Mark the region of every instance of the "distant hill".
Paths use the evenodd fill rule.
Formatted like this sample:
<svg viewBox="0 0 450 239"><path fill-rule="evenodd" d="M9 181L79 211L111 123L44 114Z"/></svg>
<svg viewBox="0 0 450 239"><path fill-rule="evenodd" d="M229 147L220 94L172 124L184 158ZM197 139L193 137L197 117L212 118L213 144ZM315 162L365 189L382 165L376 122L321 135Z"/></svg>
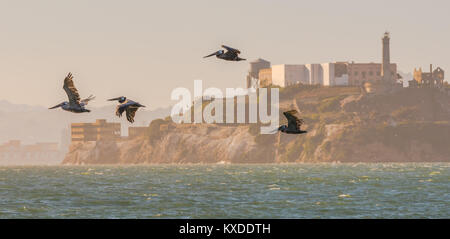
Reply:
<svg viewBox="0 0 450 239"><path fill-rule="evenodd" d="M165 117L170 114L171 107L163 108L152 110L140 109L136 115L134 124L130 124L125 117L117 118L114 113L115 109L115 105L96 108L90 107L92 111L89 113L77 114L66 112L60 109L50 110L45 107L11 103L5 100L0 100L0 144L12 139L20 140L26 144L38 142L60 142L64 130L68 130L70 123L77 122L93 122L97 119L105 119L112 122L122 122L122 134L126 133L129 126L147 126L153 119Z"/></svg>
<svg viewBox="0 0 450 239"><path fill-rule="evenodd" d="M13 104L6 100L0 100L0 110L4 112L16 112L35 111L42 111L46 110L46 108L42 106L34 106L23 104Z"/></svg>

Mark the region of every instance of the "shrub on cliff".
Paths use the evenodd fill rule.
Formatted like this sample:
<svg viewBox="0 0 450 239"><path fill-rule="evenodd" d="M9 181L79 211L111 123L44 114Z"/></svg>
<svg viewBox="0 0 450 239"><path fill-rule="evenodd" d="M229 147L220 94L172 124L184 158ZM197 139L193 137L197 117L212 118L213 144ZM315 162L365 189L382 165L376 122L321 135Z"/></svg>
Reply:
<svg viewBox="0 0 450 239"><path fill-rule="evenodd" d="M391 113L392 116L399 120L404 120L402 121L408 120L412 120L420 117L420 113L418 108L417 106L413 106L411 107L400 107L399 109L395 110Z"/></svg>
<svg viewBox="0 0 450 239"><path fill-rule="evenodd" d="M308 160L313 160L314 158L314 154L319 145L322 143L326 135L325 125L321 124L315 129L317 130L315 134L313 136L312 132L308 133L311 135L307 135L298 143L301 143L303 148L302 157Z"/></svg>
<svg viewBox="0 0 450 239"><path fill-rule="evenodd" d="M304 120L306 122L309 124L312 124L320 122L320 115L316 113L312 113L308 114L304 114L301 116Z"/></svg>
<svg viewBox="0 0 450 239"><path fill-rule="evenodd" d="M322 86L318 85L310 85L298 84L294 84L296 85L292 85L284 87L285 88L280 88L280 99L292 99L296 95L301 92L305 91L309 91L322 88Z"/></svg>
<svg viewBox="0 0 450 239"><path fill-rule="evenodd" d="M166 123L167 122L162 119L154 119L150 124L147 130L147 136L150 141L153 142L160 139L162 135L160 129L161 125Z"/></svg>
<svg viewBox="0 0 450 239"><path fill-rule="evenodd" d="M319 112L323 113L333 111L338 111L340 108L340 101L347 96L340 95L338 96L330 97L323 100L320 103L318 107Z"/></svg>

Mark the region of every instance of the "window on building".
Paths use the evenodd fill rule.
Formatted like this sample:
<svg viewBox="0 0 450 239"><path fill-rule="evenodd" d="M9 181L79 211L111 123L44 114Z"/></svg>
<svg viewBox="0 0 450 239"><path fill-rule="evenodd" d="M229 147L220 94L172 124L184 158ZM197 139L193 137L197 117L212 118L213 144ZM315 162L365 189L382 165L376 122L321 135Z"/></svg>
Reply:
<svg viewBox="0 0 450 239"><path fill-rule="evenodd" d="M357 76L358 74L357 70L356 72L355 70L354 75Z"/></svg>
<svg viewBox="0 0 450 239"><path fill-rule="evenodd" d="M371 71L369 71L369 75L372 76L373 76L373 72Z"/></svg>

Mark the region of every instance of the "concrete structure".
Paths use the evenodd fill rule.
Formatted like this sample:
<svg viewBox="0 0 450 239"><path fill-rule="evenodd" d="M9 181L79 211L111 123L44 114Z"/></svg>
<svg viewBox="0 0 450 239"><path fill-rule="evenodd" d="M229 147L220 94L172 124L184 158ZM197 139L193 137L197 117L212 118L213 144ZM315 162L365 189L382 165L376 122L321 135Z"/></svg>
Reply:
<svg viewBox="0 0 450 239"><path fill-rule="evenodd" d="M382 69L382 64L378 63L355 63L347 63L347 67L348 79L349 85L362 85L366 82L377 83L383 82L386 83L395 83L397 79L391 78L391 80L387 82L383 80L381 69ZM390 69L391 75L397 76L397 64L390 64Z"/></svg>
<svg viewBox="0 0 450 239"><path fill-rule="evenodd" d="M331 86L335 85L335 64L333 63L323 63L322 65L321 63L322 75L321 84L325 86Z"/></svg>
<svg viewBox="0 0 450 239"><path fill-rule="evenodd" d="M262 88L267 87L271 85L272 85L272 69L270 68L260 69L258 76L259 80L259 87Z"/></svg>
<svg viewBox="0 0 450 239"><path fill-rule="evenodd" d="M338 76L338 80L336 83L336 78L335 67L336 63L324 63L320 64L292 65L281 64L283 65L274 65L271 70L272 76L272 84L277 86L284 87L291 85L297 84L320 85L330 86L339 85L346 85L348 81L348 77L343 76L342 74ZM268 70L264 69L264 71L260 71L261 75L267 74Z"/></svg>
<svg viewBox="0 0 450 239"><path fill-rule="evenodd" d="M349 85L349 79L348 75L345 75L341 77L335 77L334 84L334 86L345 86Z"/></svg>
<svg viewBox="0 0 450 239"><path fill-rule="evenodd" d="M147 127L129 127L128 130L128 138L136 138L142 136L144 136L146 132L147 132L149 128Z"/></svg>
<svg viewBox="0 0 450 239"><path fill-rule="evenodd" d="M347 85L360 86L367 82L374 83L384 82L381 74L382 64L378 63L371 63L337 62L335 63L307 64L305 65L275 65L270 69L264 69L260 71L260 76L264 78L264 80L260 82L260 87L265 87L269 85L270 74L271 72L271 84L283 87L296 84L322 85L327 86L342 86ZM397 64L390 64L390 69L391 75L397 76ZM386 83L395 83L398 77L392 77L392 79Z"/></svg>
<svg viewBox="0 0 450 239"><path fill-rule="evenodd" d="M281 65L276 65L272 66L272 84L275 85L282 87L286 87L287 86L301 83L306 84L308 83L308 74L307 68L303 65L289 65L283 64Z"/></svg>
<svg viewBox="0 0 450 239"><path fill-rule="evenodd" d="M366 83L376 84L381 83L388 88L399 84L396 82L401 78L397 72L397 65L390 62L390 36L388 32L385 32L382 41L382 63L365 63L343 62L298 65L288 65L284 64L271 66L271 70L267 69L263 69L256 67L262 64L263 60L261 59L252 63L256 66L250 69L260 69L258 78L264 78L262 82L260 80L260 87L267 87L270 83L277 86L284 87L295 84L308 84L313 85L336 86L350 85L355 86L362 86ZM443 76L442 79L437 79L429 80L439 84L443 84ZM439 68L437 74L443 74L443 70ZM416 73L420 75L423 73Z"/></svg>
<svg viewBox="0 0 450 239"><path fill-rule="evenodd" d="M435 87L442 88L444 85L444 70L443 70L439 67L433 71L433 67L430 63L430 71L428 72L423 72L421 68L417 69L415 67L414 71L414 75L413 73L414 79L410 81L409 82L409 87Z"/></svg>
<svg viewBox="0 0 450 239"><path fill-rule="evenodd" d="M319 84L321 85L323 80L323 70L322 72L321 64L306 64L305 66L307 70L307 75L306 73L307 78L305 82L306 82L306 84L314 85Z"/></svg>
<svg viewBox="0 0 450 239"><path fill-rule="evenodd" d="M259 71L262 69L269 68L271 67L271 63L270 62L260 58L256 60L251 62L250 63L250 68L248 74L246 78L247 84L247 88L258 88L259 84Z"/></svg>
<svg viewBox="0 0 450 239"><path fill-rule="evenodd" d="M63 152L59 150L57 143L38 143L31 145L22 145L20 140L12 140L7 143L0 145L0 165L21 165L28 164L26 165L41 164L59 164L63 160L64 154Z"/></svg>
<svg viewBox="0 0 450 239"><path fill-rule="evenodd" d="M71 123L71 142L78 141L89 141L110 140L116 140L120 139L121 133L121 127L120 123L108 123L103 119L97 119L95 123Z"/></svg>
<svg viewBox="0 0 450 239"><path fill-rule="evenodd" d="M334 66L334 80L335 81L331 80L332 85L341 86L349 85L349 78L347 66L348 63L346 62L337 62L333 64Z"/></svg>

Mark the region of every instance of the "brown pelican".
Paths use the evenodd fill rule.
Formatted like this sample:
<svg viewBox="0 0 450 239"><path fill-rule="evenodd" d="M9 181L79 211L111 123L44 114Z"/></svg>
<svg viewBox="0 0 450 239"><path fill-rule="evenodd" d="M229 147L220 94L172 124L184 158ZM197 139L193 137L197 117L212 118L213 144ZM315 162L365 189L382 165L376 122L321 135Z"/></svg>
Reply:
<svg viewBox="0 0 450 239"><path fill-rule="evenodd" d="M247 60L239 57L238 58L238 54L242 53L238 50L224 45L221 46L227 50L226 53L224 50L220 50L204 57L205 58L210 57L215 55L217 58L229 61L240 61Z"/></svg>
<svg viewBox="0 0 450 239"><path fill-rule="evenodd" d="M116 98L108 99L108 101L113 101L117 100L120 104L117 106L116 111L116 116L121 117L123 112L126 111L126 115L127 119L130 123L133 123L134 121L135 114L139 107L146 107L144 106L139 103L126 98L127 97L122 96Z"/></svg>
<svg viewBox="0 0 450 239"><path fill-rule="evenodd" d="M288 125L281 125L278 129L278 131L289 134L300 134L307 133L307 131L302 131L300 128L304 121L295 116L294 114L298 113L297 112L296 110L289 110L291 111L283 112L283 113L285 117L286 117L288 121Z"/></svg>
<svg viewBox="0 0 450 239"><path fill-rule="evenodd" d="M89 101L94 99L95 97L92 95L85 99L80 99L79 93L78 92L74 85L73 81L73 77L71 73L69 71L69 73L64 80L64 84L63 88L68 96L69 102L65 101L55 106L48 108L50 109L54 109L60 107L64 110L69 112L78 113L89 112L91 111L85 108Z"/></svg>

